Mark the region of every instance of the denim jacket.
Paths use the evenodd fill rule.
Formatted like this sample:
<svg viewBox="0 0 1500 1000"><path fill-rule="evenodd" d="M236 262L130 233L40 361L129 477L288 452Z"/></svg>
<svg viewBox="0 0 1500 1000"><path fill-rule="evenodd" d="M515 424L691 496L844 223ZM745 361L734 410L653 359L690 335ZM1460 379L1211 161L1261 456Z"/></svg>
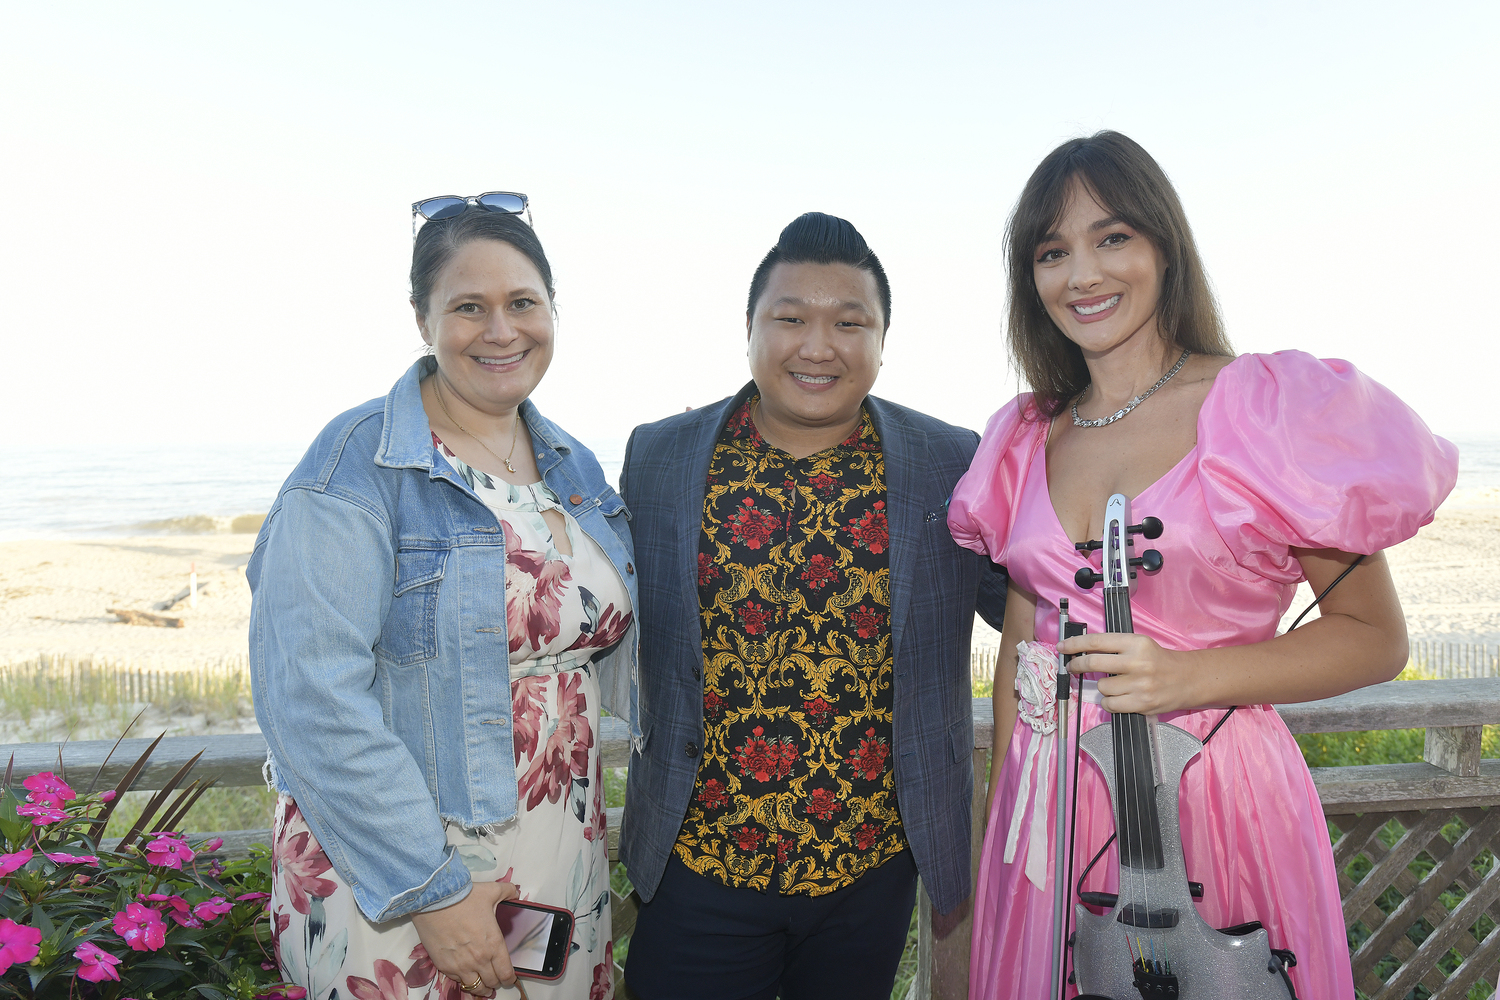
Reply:
<svg viewBox="0 0 1500 1000"><path fill-rule="evenodd" d="M253 593L249 640L255 712L270 749L269 770L274 787L291 796L366 917L378 922L457 902L470 890L470 874L445 837L445 820L473 829L506 822L518 815L505 608L505 539L497 519L435 449L418 387L436 362L422 357L386 395L340 415L323 430L284 485L259 534L246 574ZM627 509L589 450L543 417L529 401L521 405L544 479L613 562L635 603L638 597ZM638 745L638 630L633 626L623 642L595 661L604 708L627 722Z"/></svg>

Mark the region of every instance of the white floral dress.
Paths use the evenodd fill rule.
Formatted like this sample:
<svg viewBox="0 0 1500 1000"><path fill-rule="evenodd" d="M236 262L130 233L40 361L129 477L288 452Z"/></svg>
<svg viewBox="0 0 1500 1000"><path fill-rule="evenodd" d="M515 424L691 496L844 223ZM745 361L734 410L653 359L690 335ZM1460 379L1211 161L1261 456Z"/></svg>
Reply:
<svg viewBox="0 0 1500 1000"><path fill-rule="evenodd" d="M611 923L602 766L598 747L599 687L589 664L594 655L620 642L634 619L627 590L606 554L583 532L545 483L519 487L474 470L450 453L434 434L434 443L500 521L506 542L506 607L518 795L517 819L479 832L449 823L446 834L476 881L511 881L524 899L570 908L576 917L573 943L564 978L554 982L526 980L526 993L535 1000L606 1000L613 996ZM309 1000L463 1000L462 988L435 970L409 918L375 925L364 917L289 795L280 796L275 818L271 909L277 957L283 976L308 990ZM561 555L541 511L551 509L564 515L572 556ZM502 989L498 997L520 995Z"/></svg>

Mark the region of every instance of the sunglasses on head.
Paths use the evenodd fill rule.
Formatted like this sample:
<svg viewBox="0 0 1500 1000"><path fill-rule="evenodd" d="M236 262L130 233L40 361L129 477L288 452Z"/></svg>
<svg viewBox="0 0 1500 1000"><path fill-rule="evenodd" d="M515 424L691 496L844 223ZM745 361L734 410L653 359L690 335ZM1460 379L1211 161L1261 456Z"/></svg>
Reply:
<svg viewBox="0 0 1500 1000"><path fill-rule="evenodd" d="M425 199L412 204L413 220L413 234L415 235L418 217L428 221L445 219L457 215L472 205L484 210L515 215L525 215L525 220L530 226L531 220L528 208L529 200L527 195L515 192L493 191L470 197L452 196L442 196Z"/></svg>

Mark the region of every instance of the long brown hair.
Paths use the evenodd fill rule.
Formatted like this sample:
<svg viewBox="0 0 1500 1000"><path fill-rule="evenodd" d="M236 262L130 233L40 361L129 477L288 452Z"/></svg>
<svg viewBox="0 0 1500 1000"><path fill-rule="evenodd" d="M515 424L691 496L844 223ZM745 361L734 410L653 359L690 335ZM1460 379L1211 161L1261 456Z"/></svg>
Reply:
<svg viewBox="0 0 1500 1000"><path fill-rule="evenodd" d="M1149 239L1167 264L1157 308L1158 327L1165 339L1197 354L1234 356L1181 203L1165 172L1141 146L1121 133L1107 130L1063 143L1045 158L1030 177L1009 220L1005 237L1009 272L1009 348L1012 359L1036 395L1037 408L1050 420L1091 381L1081 350L1058 329L1040 299L1033 272L1036 247L1058 226L1074 179L1085 186L1102 207Z"/></svg>

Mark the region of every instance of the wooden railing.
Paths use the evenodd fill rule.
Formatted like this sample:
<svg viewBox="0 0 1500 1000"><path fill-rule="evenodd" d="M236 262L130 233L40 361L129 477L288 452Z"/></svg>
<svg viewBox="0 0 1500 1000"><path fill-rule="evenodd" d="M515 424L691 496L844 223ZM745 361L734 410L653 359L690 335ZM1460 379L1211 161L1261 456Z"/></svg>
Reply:
<svg viewBox="0 0 1500 1000"><path fill-rule="evenodd" d="M1494 988L1500 968L1500 812L1500 764L1500 760L1480 760L1482 726L1500 722L1500 678L1391 682L1323 701L1278 708L1293 734L1425 728L1425 762L1313 769L1312 773L1329 822L1357 988L1372 1000L1397 1000L1421 985L1437 1000L1466 997L1481 980ZM194 773L228 787L259 785L266 748L260 735L165 738L133 787L157 790L191 755L205 751ZM919 893L918 975L908 996L914 1000L960 1000L967 996L971 916L966 908L935 922L924 893ZM113 744L107 741L0 746L0 754L15 756L14 781L61 765L74 774L92 774ZM984 789L994 731L989 699L975 699L975 790ZM623 723L606 717L599 727L604 768L629 766L628 741ZM630 936L638 909L633 895L613 898L613 935L617 941ZM105 770L105 780L117 781L150 741L124 740ZM227 852L242 853L252 842L270 843L270 830L220 832ZM972 861L977 871L984 816L982 790L975 800ZM610 809L609 854L615 862L621 810ZM617 969L618 997L627 997Z"/></svg>

